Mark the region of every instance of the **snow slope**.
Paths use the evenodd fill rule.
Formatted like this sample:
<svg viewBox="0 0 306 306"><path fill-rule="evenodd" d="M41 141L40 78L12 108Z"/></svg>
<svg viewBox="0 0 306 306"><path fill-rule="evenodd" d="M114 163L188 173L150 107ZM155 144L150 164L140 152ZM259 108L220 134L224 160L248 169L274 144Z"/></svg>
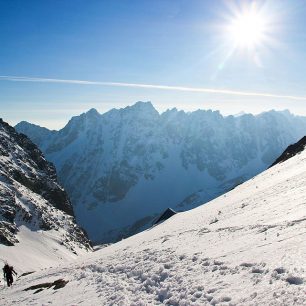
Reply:
<svg viewBox="0 0 306 306"><path fill-rule="evenodd" d="M159 114L150 103L139 102L134 105L123 109L114 109L104 114L100 114L94 109L72 118L66 126L58 132L50 131L25 122L18 124L16 128L30 137L43 151L47 159L55 163L61 184L65 187L71 199L78 223L87 231L92 241L99 242L110 242L122 239L150 226L155 218L168 207L178 211L191 209L220 195L262 171L272 163L290 143L294 143L306 133L306 118L292 115L287 111L281 112L271 111L255 116L247 114L236 117L232 116L224 117L218 112L200 110L188 113L174 109Z"/></svg>
<svg viewBox="0 0 306 306"><path fill-rule="evenodd" d="M305 305L306 281L306 150L290 159L273 167L207 204L186 212L177 214L160 225L103 249L70 264L35 273L20 279L12 289L3 288L1 305L198 305ZM22 291L30 286L57 280L61 278L68 282L65 287L57 290L50 288L34 294L34 290Z"/></svg>

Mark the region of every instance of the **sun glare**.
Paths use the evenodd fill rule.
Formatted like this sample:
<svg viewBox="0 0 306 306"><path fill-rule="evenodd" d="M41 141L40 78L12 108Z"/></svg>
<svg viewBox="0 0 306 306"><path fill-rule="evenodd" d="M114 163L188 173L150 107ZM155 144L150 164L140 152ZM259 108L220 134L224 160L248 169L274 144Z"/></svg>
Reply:
<svg viewBox="0 0 306 306"><path fill-rule="evenodd" d="M236 47L247 48L252 48L264 42L265 34L267 27L264 17L258 12L254 10L251 10L246 12L242 12L236 15L231 21L228 27L228 31L230 38L234 43Z"/></svg>

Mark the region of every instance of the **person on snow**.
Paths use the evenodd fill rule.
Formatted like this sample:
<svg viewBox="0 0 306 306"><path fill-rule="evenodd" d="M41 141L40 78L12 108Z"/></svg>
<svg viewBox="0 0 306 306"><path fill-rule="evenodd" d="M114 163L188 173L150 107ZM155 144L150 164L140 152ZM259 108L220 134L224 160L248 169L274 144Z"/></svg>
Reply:
<svg viewBox="0 0 306 306"><path fill-rule="evenodd" d="M13 272L17 277L17 273L12 266L9 266L7 262L3 268L3 272L5 280L6 279L8 287L10 287L12 285L13 281Z"/></svg>

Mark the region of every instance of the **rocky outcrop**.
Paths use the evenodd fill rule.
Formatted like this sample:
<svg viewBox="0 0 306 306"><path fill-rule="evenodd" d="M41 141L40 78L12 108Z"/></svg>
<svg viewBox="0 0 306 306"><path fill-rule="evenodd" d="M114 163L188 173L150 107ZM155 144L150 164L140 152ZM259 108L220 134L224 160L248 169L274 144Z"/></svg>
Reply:
<svg viewBox="0 0 306 306"><path fill-rule="evenodd" d="M306 136L305 136L296 143L288 146L284 152L280 155L270 167L271 167L277 164L285 161L300 153L305 149L306 143Z"/></svg>
<svg viewBox="0 0 306 306"><path fill-rule="evenodd" d="M55 167L45 159L42 153L38 148L27 136L20 134L12 127L0 119L0 243L10 246L18 243L18 236L19 226L24 225L35 231L44 230L42 231L65 229L62 236L62 243L66 245L69 249L73 250L75 245L85 248L91 249L90 243L85 233L75 222L72 205L65 191L58 183Z"/></svg>

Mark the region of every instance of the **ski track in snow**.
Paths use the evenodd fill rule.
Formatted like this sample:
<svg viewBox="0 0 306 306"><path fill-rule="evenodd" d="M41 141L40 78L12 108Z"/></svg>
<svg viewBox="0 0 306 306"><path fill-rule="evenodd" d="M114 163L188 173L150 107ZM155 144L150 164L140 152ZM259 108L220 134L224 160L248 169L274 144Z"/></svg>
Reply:
<svg viewBox="0 0 306 306"><path fill-rule="evenodd" d="M228 193L207 204L187 212L178 214L160 225L89 255L78 259L70 264L42 270L19 279L12 288L3 288L0 300L0 305L170 305L306 305L306 150L287 161L268 170ZM49 288L35 294L31 291L23 291L26 287L46 282L51 282L61 278L69 281L65 288L57 290Z"/></svg>

